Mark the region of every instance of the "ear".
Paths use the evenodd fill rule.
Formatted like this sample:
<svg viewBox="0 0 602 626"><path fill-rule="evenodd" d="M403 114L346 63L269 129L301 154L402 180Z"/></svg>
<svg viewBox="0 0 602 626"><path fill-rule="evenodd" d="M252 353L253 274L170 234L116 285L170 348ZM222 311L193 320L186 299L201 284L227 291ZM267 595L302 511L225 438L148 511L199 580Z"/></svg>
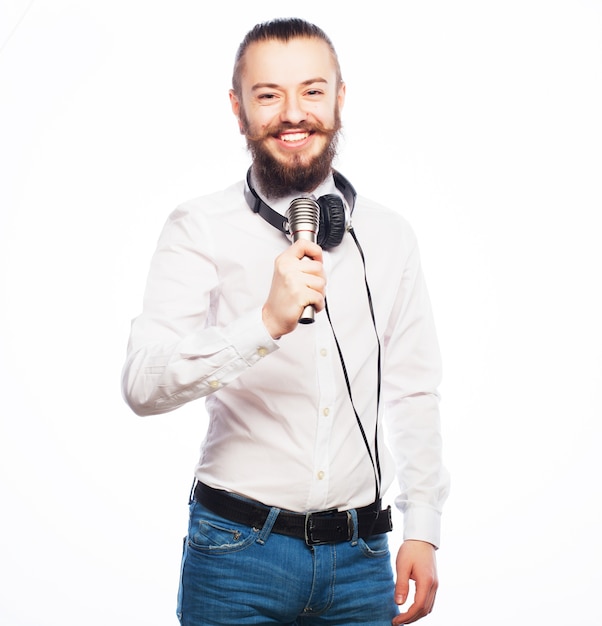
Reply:
<svg viewBox="0 0 602 626"><path fill-rule="evenodd" d="M242 104L232 88L229 92L229 95L232 111L238 121L239 129L240 133L244 135L242 123L240 117L240 112Z"/></svg>
<svg viewBox="0 0 602 626"><path fill-rule="evenodd" d="M345 101L346 91L346 84L342 81L337 95L337 101L339 108L339 110L342 110Z"/></svg>

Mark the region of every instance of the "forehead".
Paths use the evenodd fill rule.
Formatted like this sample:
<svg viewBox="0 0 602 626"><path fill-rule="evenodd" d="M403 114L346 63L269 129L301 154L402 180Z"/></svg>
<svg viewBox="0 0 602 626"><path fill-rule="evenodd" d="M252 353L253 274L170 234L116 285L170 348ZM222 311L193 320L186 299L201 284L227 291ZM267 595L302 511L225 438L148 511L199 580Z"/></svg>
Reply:
<svg viewBox="0 0 602 626"><path fill-rule="evenodd" d="M293 84L299 84L309 79L320 78L334 85L336 81L337 70L335 61L331 50L327 43L318 38L296 38L285 42L278 40L259 41L251 44L245 52L241 78L244 88L251 88L256 84L267 83L280 85Z"/></svg>

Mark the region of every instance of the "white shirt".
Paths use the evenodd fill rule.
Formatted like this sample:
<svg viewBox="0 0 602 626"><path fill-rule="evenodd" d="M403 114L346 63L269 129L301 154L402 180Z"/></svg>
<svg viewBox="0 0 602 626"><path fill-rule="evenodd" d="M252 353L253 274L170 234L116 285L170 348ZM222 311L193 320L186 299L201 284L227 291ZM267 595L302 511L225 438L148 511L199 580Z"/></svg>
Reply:
<svg viewBox="0 0 602 626"><path fill-rule="evenodd" d="M204 396L210 420L196 471L197 478L211 486L241 494L272 506L300 512L337 508L342 510L371 504L375 497L375 474L353 410L333 334L338 338L351 386L353 404L360 418L373 456L377 402L377 339L369 309L361 257L349 232L340 245L324 253L330 325L325 311L318 313L314 324L300 325L291 333L273 341L262 323L261 309L270 288L275 257L291 245L286 236L249 209L241 182L221 192L186 202L170 215L161 234L150 268L142 314L133 321L123 377L123 395L138 415L162 414ZM437 386L441 377L439 351L415 237L407 222L397 213L358 196L352 225L366 257L366 271L382 348L382 391L379 421L379 450L383 494L397 472L400 491L395 501L404 515L404 539L421 539L438 546L441 508L448 492L448 476L442 465ZM268 204L283 215L293 196ZM338 193L330 177L314 194Z"/></svg>

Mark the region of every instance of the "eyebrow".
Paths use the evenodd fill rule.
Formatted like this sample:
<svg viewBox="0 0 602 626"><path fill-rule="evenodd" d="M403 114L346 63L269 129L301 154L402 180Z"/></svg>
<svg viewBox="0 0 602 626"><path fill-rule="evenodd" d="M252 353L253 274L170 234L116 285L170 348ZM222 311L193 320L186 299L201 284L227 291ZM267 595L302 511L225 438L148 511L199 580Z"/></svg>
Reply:
<svg viewBox="0 0 602 626"><path fill-rule="evenodd" d="M254 91L264 88L275 89L281 88L280 84L265 82L257 83L252 86L251 90ZM312 84L319 83L323 83L328 84L328 82L325 78L317 77L303 81L300 85L304 86L308 86Z"/></svg>

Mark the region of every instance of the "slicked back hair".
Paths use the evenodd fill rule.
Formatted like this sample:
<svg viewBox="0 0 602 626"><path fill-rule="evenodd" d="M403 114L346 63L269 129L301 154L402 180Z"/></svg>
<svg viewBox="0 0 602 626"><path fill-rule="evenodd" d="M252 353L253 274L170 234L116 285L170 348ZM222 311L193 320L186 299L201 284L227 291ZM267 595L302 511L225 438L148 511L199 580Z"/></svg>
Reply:
<svg viewBox="0 0 602 626"><path fill-rule="evenodd" d="M321 28L300 18L280 18L257 24L249 31L241 43L236 54L232 82L232 88L237 97L241 98L241 77L244 66L244 57L247 49L252 43L275 40L283 42L287 42L293 39L304 38L313 38L323 40L329 47L335 64L337 76L337 83L341 85L342 79L339 61L333 44L330 39Z"/></svg>

